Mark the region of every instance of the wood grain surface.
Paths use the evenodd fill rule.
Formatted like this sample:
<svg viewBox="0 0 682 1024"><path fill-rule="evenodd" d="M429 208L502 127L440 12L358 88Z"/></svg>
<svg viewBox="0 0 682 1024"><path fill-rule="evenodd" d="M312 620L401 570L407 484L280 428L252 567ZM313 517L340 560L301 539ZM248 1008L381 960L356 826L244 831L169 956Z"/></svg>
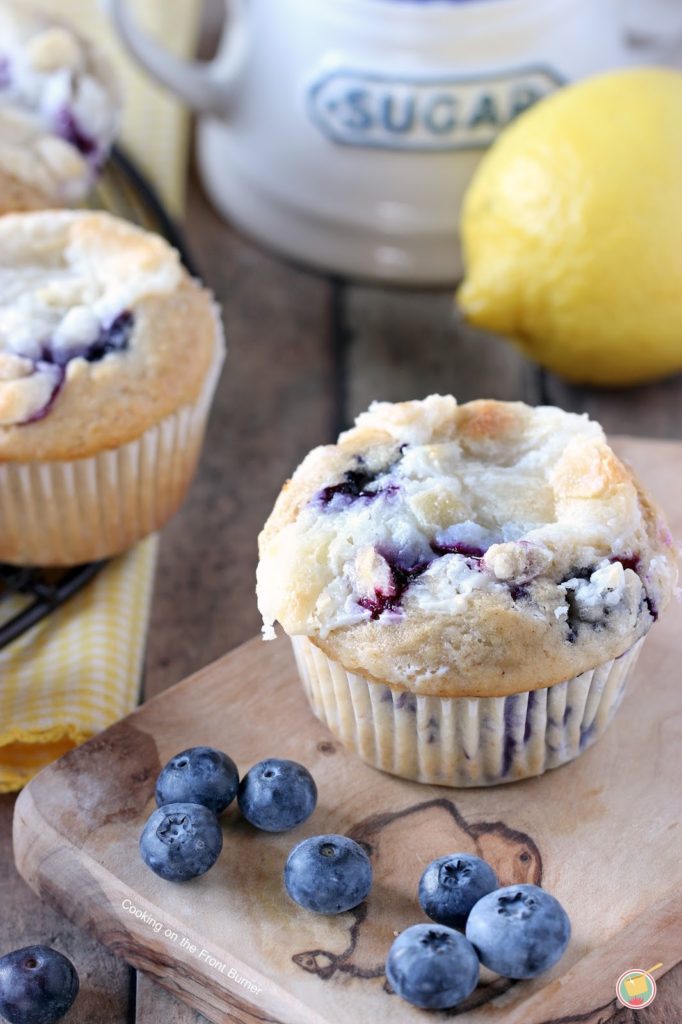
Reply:
<svg viewBox="0 0 682 1024"><path fill-rule="evenodd" d="M493 865L502 883L539 882L558 896L572 918L573 934L567 955L550 974L523 985L485 976L479 989L455 1015L465 1024L495 1024L549 1024L577 1020L595 1024L612 1005L615 980L626 968L661 961L668 971L682 958L682 862L679 856L679 782L682 753L677 674L680 652L680 610L675 607L652 632L620 713L604 737L576 762L539 779L503 787L463 791L422 786L373 771L334 741L307 708L286 638L266 645L258 637L155 700L44 771L20 796L15 823L15 855L22 874L41 896L134 965L151 974L214 1021L338 1024L364 1019L383 1024L397 1020L418 1024L423 1013L396 1001L384 988L383 959L395 933L422 918L415 897L419 874L430 860L456 848L478 853ZM226 817L224 854L209 874L182 887L162 881L144 867L136 851L140 830L153 805L154 782L162 764L177 750L199 742L228 750L242 769L270 754L300 758L312 769L321 796L315 816L293 835L267 835L251 829L233 809ZM330 831L352 835L371 851L376 878L371 898L354 912L331 919L308 914L291 904L282 890L281 871L289 848L306 835ZM617 447L670 511L672 531L682 533L679 477L680 443L617 439ZM131 904L151 915L141 922L128 913ZM200 956L205 949L221 966Z"/></svg>

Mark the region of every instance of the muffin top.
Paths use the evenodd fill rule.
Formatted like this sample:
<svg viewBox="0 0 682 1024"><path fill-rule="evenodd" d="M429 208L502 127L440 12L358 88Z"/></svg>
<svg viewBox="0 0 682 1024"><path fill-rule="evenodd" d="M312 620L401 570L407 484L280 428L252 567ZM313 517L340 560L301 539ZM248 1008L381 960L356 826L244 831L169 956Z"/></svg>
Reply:
<svg viewBox="0 0 682 1024"><path fill-rule="evenodd" d="M112 69L97 49L69 26L56 22L38 10L15 0L0 0L0 171L44 199L45 205L66 204L77 200L88 192L98 171L105 160L119 124L119 96Z"/></svg>
<svg viewBox="0 0 682 1024"><path fill-rule="evenodd" d="M105 213L64 211L11 214L0 218L0 461L80 458L133 440L164 417L195 400L212 365L221 357L223 344L220 323L212 297L182 269L177 252L161 238Z"/></svg>
<svg viewBox="0 0 682 1024"><path fill-rule="evenodd" d="M539 688L567 679L626 652L649 628L671 596L676 578L675 550L664 519L628 469L613 454L597 422L554 408L485 400L459 405L453 397L433 395L420 402L374 403L336 443L312 450L284 487L259 538L258 598L268 638L278 620L288 634L308 636L327 656L367 678L425 694L449 696L496 696Z"/></svg>

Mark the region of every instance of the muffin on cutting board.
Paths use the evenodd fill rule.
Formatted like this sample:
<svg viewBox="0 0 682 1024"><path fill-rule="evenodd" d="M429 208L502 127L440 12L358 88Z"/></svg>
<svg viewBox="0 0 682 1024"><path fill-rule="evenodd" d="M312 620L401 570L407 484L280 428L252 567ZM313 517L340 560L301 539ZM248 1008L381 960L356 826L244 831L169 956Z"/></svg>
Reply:
<svg viewBox="0 0 682 1024"><path fill-rule="evenodd" d="M314 449L285 485L260 536L257 590L266 636L273 636L276 621L290 635L305 688L316 714L367 762L406 778L457 786L487 785L533 776L573 759L602 733L614 714L644 638L671 596L677 573L673 543L661 512L609 446L598 423L552 407L531 408L521 403L478 401L460 405L450 396L433 395L423 401L373 404L336 443Z"/></svg>

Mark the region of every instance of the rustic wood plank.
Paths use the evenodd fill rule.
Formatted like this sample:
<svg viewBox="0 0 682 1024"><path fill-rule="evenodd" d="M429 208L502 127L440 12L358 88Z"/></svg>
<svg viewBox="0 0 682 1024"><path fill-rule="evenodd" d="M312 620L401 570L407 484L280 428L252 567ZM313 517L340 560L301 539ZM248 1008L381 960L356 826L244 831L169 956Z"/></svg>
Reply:
<svg viewBox="0 0 682 1024"><path fill-rule="evenodd" d="M348 415L351 419L376 399L395 401L420 398L432 392L453 393L461 402L481 397L534 402L537 394L535 367L516 349L500 339L470 327L457 315L451 291L427 289L401 290L349 284L346 288L346 332L348 340Z"/></svg>
<svg viewBox="0 0 682 1024"><path fill-rule="evenodd" d="M35 943L52 945L71 959L79 973L81 985L80 994L68 1018L69 1024L121 1024L126 1021L132 971L127 965L98 942L85 934L45 900L35 895L16 871L12 851L12 820L15 798L5 795L0 797L0 915L2 923L0 931L0 954Z"/></svg>
<svg viewBox="0 0 682 1024"><path fill-rule="evenodd" d="M166 989L151 980L149 976L136 971L137 979L136 1008L135 1021L141 1024L187 1024L210 1024L207 1018L182 1002Z"/></svg>

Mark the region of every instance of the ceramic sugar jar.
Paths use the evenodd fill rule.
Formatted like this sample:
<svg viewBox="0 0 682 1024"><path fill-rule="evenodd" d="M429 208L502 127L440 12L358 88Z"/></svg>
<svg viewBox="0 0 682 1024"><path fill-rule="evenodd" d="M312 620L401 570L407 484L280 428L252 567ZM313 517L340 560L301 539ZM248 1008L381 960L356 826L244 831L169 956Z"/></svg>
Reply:
<svg viewBox="0 0 682 1024"><path fill-rule="evenodd" d="M146 68L200 113L198 152L202 178L215 205L227 218L284 254L339 273L407 283L455 281L460 269L457 227L462 196L478 160L503 126L532 103L569 80L631 61L623 36L621 0L318 0L227 0L228 14L216 57L210 63L184 63L164 51L135 27L132 2L107 0L114 23L130 50Z"/></svg>

